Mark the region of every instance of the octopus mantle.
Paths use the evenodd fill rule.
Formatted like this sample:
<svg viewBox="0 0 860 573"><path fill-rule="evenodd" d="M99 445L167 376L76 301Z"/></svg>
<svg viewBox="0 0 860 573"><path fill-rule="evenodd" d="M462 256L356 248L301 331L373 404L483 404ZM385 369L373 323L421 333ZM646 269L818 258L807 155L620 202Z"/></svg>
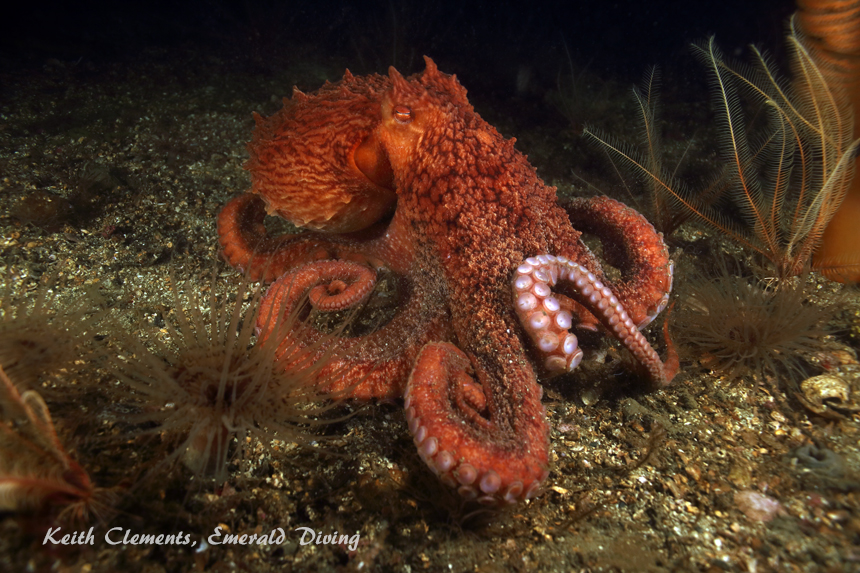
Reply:
<svg viewBox="0 0 860 573"><path fill-rule="evenodd" d="M672 265L662 238L640 214L606 197L558 202L555 188L544 185L525 156L474 111L456 77L441 73L428 57L425 72L406 79L391 67L388 76L345 77L307 96L297 90L281 111L267 119L255 116L257 127L249 147L252 190L228 203L218 217L219 239L228 262L255 277L274 282L263 300L261 317L289 316L305 300L322 312L355 308L367 300L383 272L396 277L399 302L393 318L369 334L332 340L303 323L284 336L283 350L300 346L323 352L336 342L338 351L326 355L321 373L329 390L360 399L403 397L407 422L421 457L440 479L467 498L490 504L512 503L533 497L548 474L548 429L538 377L573 371L583 358L575 332L582 329L607 331L631 351L652 387L667 385L677 369L677 358L664 364L639 331L666 306L672 282ZM603 259L621 270L620 280L607 281L600 263L579 238L584 231L598 236L603 244ZM311 231L293 235L270 236L262 225L266 213L283 217ZM260 318L260 337L271 336L279 320Z"/></svg>

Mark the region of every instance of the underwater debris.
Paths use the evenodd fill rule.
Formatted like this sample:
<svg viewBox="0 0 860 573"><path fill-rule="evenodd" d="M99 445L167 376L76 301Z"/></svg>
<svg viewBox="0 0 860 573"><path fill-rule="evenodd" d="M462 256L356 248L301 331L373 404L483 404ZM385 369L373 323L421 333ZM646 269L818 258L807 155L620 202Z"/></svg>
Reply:
<svg viewBox="0 0 860 573"><path fill-rule="evenodd" d="M801 404L813 413L832 419L846 419L845 414L860 411L860 407L851 401L851 384L843 378L832 374L822 374L804 380L800 386L802 393L796 393L796 397Z"/></svg>
<svg viewBox="0 0 860 573"><path fill-rule="evenodd" d="M849 459L844 455L830 449L822 443L816 441L801 446L783 458L794 474L799 479L801 487L805 489L818 490L825 489L846 492L853 492L860 491L860 482L856 473L852 469Z"/></svg>
<svg viewBox="0 0 860 573"><path fill-rule="evenodd" d="M798 448L793 452L793 456L801 467L807 470L815 472L821 475L836 479L842 478L845 472L845 463L843 459L839 454L825 447L814 444L807 444Z"/></svg>

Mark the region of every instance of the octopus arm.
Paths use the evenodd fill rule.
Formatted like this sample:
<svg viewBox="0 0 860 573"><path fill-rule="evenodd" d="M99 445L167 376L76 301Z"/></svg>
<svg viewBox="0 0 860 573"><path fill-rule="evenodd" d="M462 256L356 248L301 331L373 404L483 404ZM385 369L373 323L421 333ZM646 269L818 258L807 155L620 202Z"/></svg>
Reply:
<svg viewBox="0 0 860 573"><path fill-rule="evenodd" d="M265 203L257 195L246 193L231 200L219 214L217 223L219 240L225 260L230 264L245 271L251 280L273 281L288 271L311 261L329 259L351 259L377 266L382 264L376 254L383 258L389 256L396 259L406 257L402 253L406 247L399 244L400 236L381 235L378 227L347 235L335 235L313 232L271 236L263 225L266 214ZM404 264L398 260L400 267Z"/></svg>
<svg viewBox="0 0 860 573"><path fill-rule="evenodd" d="M445 484L458 490L461 496L489 505L512 504L535 496L548 474L548 430L544 409L540 401L542 392L528 363L523 357L509 361L490 358L490 362L510 362L494 369L474 355L468 355L453 344L440 342L426 345L419 354L407 386L404 405L407 420L420 456Z"/></svg>
<svg viewBox="0 0 860 573"><path fill-rule="evenodd" d="M647 325L667 306L672 286L673 265L662 237L644 217L634 210L608 197L574 198L563 204L574 227L581 231L595 235L602 241L604 260L621 271L621 280L612 283L611 287L633 321L640 329Z"/></svg>
<svg viewBox="0 0 860 573"><path fill-rule="evenodd" d="M324 311L357 311L375 286L376 272L362 264L348 261L326 260L307 264L286 273L271 285L262 301L258 324L258 335L261 340L274 335L284 339L279 345L278 358L289 369L314 367L317 380L323 381L321 390L337 396L347 396L361 400L398 398L402 396L409 372L421 347L430 340L450 338L449 325L445 310L424 286L401 277L402 300L397 312L391 320L365 335L349 336L322 332L307 320L291 320L306 302ZM318 291L325 293L337 291L336 295L317 295ZM328 304L322 304L319 298L326 298Z"/></svg>

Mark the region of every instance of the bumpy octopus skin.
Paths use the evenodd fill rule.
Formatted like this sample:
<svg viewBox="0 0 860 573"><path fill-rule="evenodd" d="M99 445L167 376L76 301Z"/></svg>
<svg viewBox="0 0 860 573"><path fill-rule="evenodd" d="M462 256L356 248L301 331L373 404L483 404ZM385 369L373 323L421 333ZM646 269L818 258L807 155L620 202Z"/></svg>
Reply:
<svg viewBox="0 0 860 573"><path fill-rule="evenodd" d="M609 198L578 199L560 205L555 189L544 184L523 155L475 112L455 76L443 75L428 57L426 71L406 79L391 67L388 77L357 78L348 73L341 82L324 86L317 94L296 96L271 120L260 120L251 150L252 191L231 201L219 215L219 238L228 261L274 283L265 296L263 317L292 312L304 297L321 310L351 309L365 301L383 269L397 276L401 301L394 318L369 335L338 340L338 352L329 357L330 388L360 399L403 397L406 417L420 456L442 481L467 498L490 504L512 503L535 496L548 474L548 429L538 376L573 371L584 355L572 330L603 328L629 349L654 387L667 385L677 370L677 356L664 364L639 331L665 307L672 282L672 264L659 234L636 212ZM319 232L270 237L262 224L266 211L300 222L313 219ZM581 229L601 238L605 259L622 270L619 281L607 282L599 262L581 240ZM287 335L283 348L326 343L312 328L298 327ZM320 183L304 174L330 171L337 175ZM301 189L302 199L283 200L283 189ZM261 336L272 335L272 320L264 318L260 323ZM305 214L296 217L297 201ZM388 193L396 192L396 206Z"/></svg>

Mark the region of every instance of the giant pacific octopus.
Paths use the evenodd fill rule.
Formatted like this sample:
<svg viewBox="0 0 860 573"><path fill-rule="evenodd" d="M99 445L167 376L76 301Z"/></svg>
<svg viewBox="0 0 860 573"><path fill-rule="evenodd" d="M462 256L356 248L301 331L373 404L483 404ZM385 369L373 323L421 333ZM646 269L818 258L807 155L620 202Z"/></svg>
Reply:
<svg viewBox="0 0 860 573"><path fill-rule="evenodd" d="M548 475L549 436L538 377L573 371L584 356L573 329L603 330L621 341L653 388L667 385L677 370L677 356L664 363L639 331L666 306L672 282L672 264L660 234L636 211L605 197L558 201L555 188L545 185L523 154L475 112L456 76L441 73L429 57L424 72L405 78L392 67L387 75L354 76L347 71L343 79L308 95L296 90L280 112L267 119L255 114L256 126L247 165L253 189L228 203L217 218L224 258L256 279L275 281L265 295L258 325L261 338L271 335L276 323L306 302L322 311L350 310L367 301L382 273L396 278L396 313L372 332L336 339L337 353L327 353L323 369L334 374L328 388L358 399L403 398L407 422L421 458L444 482L466 498L499 505L532 498ZM282 347L324 348L329 341L320 331L303 323L287 334ZM603 260L620 270L620 279L608 280L597 258L581 240L582 231L601 239ZM263 223L266 213L282 217L309 231L284 235L269 235Z"/></svg>

